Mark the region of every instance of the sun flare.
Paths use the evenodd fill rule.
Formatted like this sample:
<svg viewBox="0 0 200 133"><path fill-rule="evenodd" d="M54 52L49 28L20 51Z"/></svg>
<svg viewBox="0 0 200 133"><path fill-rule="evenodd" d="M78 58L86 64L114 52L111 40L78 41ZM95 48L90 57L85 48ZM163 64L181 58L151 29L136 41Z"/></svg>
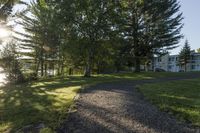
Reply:
<svg viewBox="0 0 200 133"><path fill-rule="evenodd" d="M6 38L10 36L10 34L9 30L8 30L4 28L0 28L0 39L2 39Z"/></svg>

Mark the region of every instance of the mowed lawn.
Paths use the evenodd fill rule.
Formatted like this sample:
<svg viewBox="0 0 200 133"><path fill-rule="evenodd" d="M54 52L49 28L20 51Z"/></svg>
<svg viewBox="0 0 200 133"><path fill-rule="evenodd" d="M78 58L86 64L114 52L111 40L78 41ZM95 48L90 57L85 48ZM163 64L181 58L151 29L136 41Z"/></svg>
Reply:
<svg viewBox="0 0 200 133"><path fill-rule="evenodd" d="M181 121L182 121L193 124L195 126L200 126L200 78L198 79L188 80L176 81L164 83L159 83L149 84L143 85L139 87L141 92L143 93L146 98L156 105L162 110L174 115L175 116Z"/></svg>
<svg viewBox="0 0 200 133"><path fill-rule="evenodd" d="M151 79L153 74L153 73L146 74L142 73L140 74L123 74L103 75L95 76L91 78L84 78L80 76L76 76L63 78L54 78L50 79L42 80L35 82L27 83L19 85L9 85L0 88L0 132L4 132L8 131L13 132L17 131L23 127L28 125L44 123L48 128L54 129L60 125L67 116L68 108L74 103L73 99L81 88L86 85L90 85L95 84L101 82L105 82L123 80L128 80Z"/></svg>
<svg viewBox="0 0 200 133"><path fill-rule="evenodd" d="M166 77L179 77L187 74L179 73L142 73L138 74L130 73L125 73L123 74L101 75L95 76L91 78L84 78L80 76L76 76L63 78L55 78L42 80L35 82L27 83L19 85L9 85L0 88L0 132L11 131L9 132L14 132L20 129L25 126L29 125L42 123L49 128L54 129L60 125L67 116L68 108L74 103L73 99L81 88L86 85L90 85L102 82L118 81L129 80L133 80L150 79ZM186 86L185 90L189 91L191 95L195 95L196 99L187 99L183 96L179 97L179 102L186 104L185 101L189 104L183 107L193 108L197 109L190 111L195 116L199 116L198 112L199 106L195 107L191 107L190 102L194 102L194 106L199 104L197 100L199 97L199 90L197 94L198 87L194 92L190 86ZM156 89L153 85L152 89L143 89L146 94L154 94L156 100L157 99L162 89ZM174 94L173 91L169 94ZM196 123L199 124L199 119ZM176 106L174 107L179 107L179 104ZM173 89L173 85L171 90L175 90ZM182 93L188 93L180 91ZM167 91L168 93L167 89L163 89Z"/></svg>

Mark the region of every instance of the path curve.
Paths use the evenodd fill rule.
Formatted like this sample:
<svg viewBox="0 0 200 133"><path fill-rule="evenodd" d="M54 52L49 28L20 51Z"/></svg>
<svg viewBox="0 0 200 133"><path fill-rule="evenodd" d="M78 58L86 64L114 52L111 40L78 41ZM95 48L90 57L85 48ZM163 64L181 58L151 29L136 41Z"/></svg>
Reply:
<svg viewBox="0 0 200 133"><path fill-rule="evenodd" d="M168 78L168 79L133 81L129 81L116 83L104 83L93 86L86 89L82 92L79 98L76 103L77 111L70 114L67 120L58 131L58 133L195 133L198 131L185 124L177 122L176 119L164 112L159 111L158 108L148 102L143 97L136 89L136 85L145 83L166 82L164 81L187 79L185 78ZM195 78L194 76L190 78Z"/></svg>

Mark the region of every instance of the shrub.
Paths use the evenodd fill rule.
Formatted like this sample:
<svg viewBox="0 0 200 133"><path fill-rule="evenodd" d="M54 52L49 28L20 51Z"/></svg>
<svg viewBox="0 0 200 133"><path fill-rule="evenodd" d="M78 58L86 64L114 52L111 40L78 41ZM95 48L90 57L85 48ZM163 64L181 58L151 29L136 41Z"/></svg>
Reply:
<svg viewBox="0 0 200 133"><path fill-rule="evenodd" d="M21 67L19 61L17 59L16 49L16 45L12 42L9 43L5 46L1 52L2 64L2 66L5 70L8 76L8 79L12 82L18 83L20 82L24 82L24 77L21 71Z"/></svg>

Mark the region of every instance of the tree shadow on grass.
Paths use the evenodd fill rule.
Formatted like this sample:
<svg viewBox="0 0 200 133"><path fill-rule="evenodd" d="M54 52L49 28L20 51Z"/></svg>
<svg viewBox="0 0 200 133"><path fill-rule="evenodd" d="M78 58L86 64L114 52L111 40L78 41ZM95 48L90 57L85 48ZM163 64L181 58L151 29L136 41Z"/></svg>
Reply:
<svg viewBox="0 0 200 133"><path fill-rule="evenodd" d="M67 111L69 107L73 102L73 98L79 90L80 86L86 82L85 80L72 79L68 79L69 82L66 81L66 79L56 79L52 80L38 82L22 84L23 85L8 85L0 88L0 132L6 132L4 131L14 132L19 129L25 126L35 124L44 123L47 127L55 128L62 120L67 115Z"/></svg>
<svg viewBox="0 0 200 133"><path fill-rule="evenodd" d="M82 93L80 98L77 102L77 112L70 114L68 119L64 122L62 126L58 131L60 133L70 133L74 132L79 133L112 133L116 132L125 133L142 133L146 132L151 133L162 132L175 133L173 132L183 133L187 133L195 130L191 129L184 124L177 122L175 118L172 117L166 113L159 111L155 106L151 105L148 101L144 100L142 95L134 88L135 83L127 82L122 83L111 83L107 84L107 83L96 85L97 86L90 87L83 92Z"/></svg>
<svg viewBox="0 0 200 133"><path fill-rule="evenodd" d="M69 77L61 79L59 78L45 80L38 82L34 83L30 83L19 85L9 85L0 88L0 133L8 130L9 128L11 132L13 132L25 126L31 124L43 123L48 126L55 128L62 119L66 117L66 113L69 107L73 102L73 98L78 91L81 86L86 84L102 82L103 81L114 81L112 76L108 77L101 76L99 77L90 78L74 77ZM99 90L118 93L123 94L126 98L131 98L132 93L130 93L129 87L135 85L135 82L133 82L124 86L125 82L121 83L123 84L118 84L114 87L105 85L106 86L97 86ZM156 129L153 124L149 123L152 118L147 119L147 122L141 121L141 115L137 115L133 117L140 123L144 123L142 124L151 127L149 128ZM109 127L105 127L100 123L95 120L86 119L91 122L85 122L91 124L95 123L104 129L105 132L112 132ZM132 110L132 108L139 106L137 104L129 106L128 102L136 100L136 99L129 100L125 99L122 99L124 104L128 103L124 108L127 110ZM120 128L128 131L129 133L129 129L123 127L123 123L119 124L117 124L115 119L111 120L114 125L119 125L116 127L122 127ZM97 90L89 88L85 92L89 94ZM96 104L90 104L91 108L97 108ZM103 115L99 115L99 118L105 119ZM81 122L83 116L79 116ZM144 81L137 81L137 83L141 83ZM121 80L121 78L114 78L114 79ZM141 107L139 112L144 109ZM98 108L100 110L105 110L102 108ZM136 114L134 111L130 114ZM151 82L150 80L145 82ZM68 98L72 94L74 95ZM125 79L122 78L122 80L127 80Z"/></svg>

